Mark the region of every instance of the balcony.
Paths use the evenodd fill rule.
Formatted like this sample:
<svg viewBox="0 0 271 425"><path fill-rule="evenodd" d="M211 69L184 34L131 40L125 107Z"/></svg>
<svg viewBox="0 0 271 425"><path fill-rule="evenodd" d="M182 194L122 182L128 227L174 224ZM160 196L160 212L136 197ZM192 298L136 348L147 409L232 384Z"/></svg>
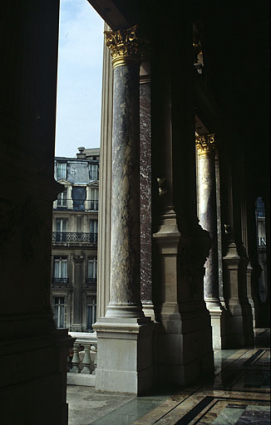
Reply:
<svg viewBox="0 0 271 425"><path fill-rule="evenodd" d="M67 285L69 282L69 278L60 277L56 278L57 277L52 277L52 284L59 285L63 285L61 284Z"/></svg>
<svg viewBox="0 0 271 425"><path fill-rule="evenodd" d="M97 282L97 277L92 277L94 278L86 278L86 284L96 284Z"/></svg>
<svg viewBox="0 0 271 425"><path fill-rule="evenodd" d="M52 235L52 241L54 245L62 244L73 245L97 245L98 235L97 233L75 232L53 232Z"/></svg>
<svg viewBox="0 0 271 425"><path fill-rule="evenodd" d="M60 199L54 202L53 207L54 210L58 210L79 211L98 212L99 201L97 200L85 200L71 199L67 199L63 198L65 199Z"/></svg>

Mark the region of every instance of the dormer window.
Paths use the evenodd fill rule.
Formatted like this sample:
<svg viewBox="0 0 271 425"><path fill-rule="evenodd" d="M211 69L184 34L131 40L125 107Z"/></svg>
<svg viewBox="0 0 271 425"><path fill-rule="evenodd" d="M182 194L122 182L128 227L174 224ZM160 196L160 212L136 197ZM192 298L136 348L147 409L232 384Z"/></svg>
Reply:
<svg viewBox="0 0 271 425"><path fill-rule="evenodd" d="M66 179L67 175L67 164L64 162L57 162L56 167L56 180Z"/></svg>
<svg viewBox="0 0 271 425"><path fill-rule="evenodd" d="M90 180L98 180L98 164L90 164L89 169L89 174Z"/></svg>

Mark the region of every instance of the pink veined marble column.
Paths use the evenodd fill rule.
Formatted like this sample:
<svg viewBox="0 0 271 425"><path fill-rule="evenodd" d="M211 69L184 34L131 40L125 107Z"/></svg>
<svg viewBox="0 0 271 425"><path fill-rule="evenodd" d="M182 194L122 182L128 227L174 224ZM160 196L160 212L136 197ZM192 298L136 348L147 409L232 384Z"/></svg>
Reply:
<svg viewBox="0 0 271 425"><path fill-rule="evenodd" d="M149 60L143 60L140 76L140 279L141 299L144 313L154 319L154 311L152 289L152 203L152 186L151 178L152 174L151 161L151 87L150 64Z"/></svg>

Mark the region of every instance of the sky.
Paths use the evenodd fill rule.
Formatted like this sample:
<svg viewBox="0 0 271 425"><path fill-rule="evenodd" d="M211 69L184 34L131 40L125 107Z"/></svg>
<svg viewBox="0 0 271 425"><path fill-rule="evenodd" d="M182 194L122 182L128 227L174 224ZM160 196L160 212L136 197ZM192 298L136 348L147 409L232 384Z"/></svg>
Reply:
<svg viewBox="0 0 271 425"><path fill-rule="evenodd" d="M60 23L59 38L58 71L56 129L56 143L55 156L75 157L79 147L91 148L100 147L101 106L102 74L103 40L104 22L92 7L87 0L60 0Z"/></svg>

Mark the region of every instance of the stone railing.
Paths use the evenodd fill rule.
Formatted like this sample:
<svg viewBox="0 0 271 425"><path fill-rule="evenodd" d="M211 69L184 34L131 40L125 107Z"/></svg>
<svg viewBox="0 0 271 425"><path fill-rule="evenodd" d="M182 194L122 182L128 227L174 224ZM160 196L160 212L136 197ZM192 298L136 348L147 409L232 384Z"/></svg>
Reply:
<svg viewBox="0 0 271 425"><path fill-rule="evenodd" d="M95 386L95 374L97 354L97 337L96 332L90 333L73 332L69 332L70 337L75 338L73 346L73 356L69 358L68 365L68 369L67 384L74 385Z"/></svg>

